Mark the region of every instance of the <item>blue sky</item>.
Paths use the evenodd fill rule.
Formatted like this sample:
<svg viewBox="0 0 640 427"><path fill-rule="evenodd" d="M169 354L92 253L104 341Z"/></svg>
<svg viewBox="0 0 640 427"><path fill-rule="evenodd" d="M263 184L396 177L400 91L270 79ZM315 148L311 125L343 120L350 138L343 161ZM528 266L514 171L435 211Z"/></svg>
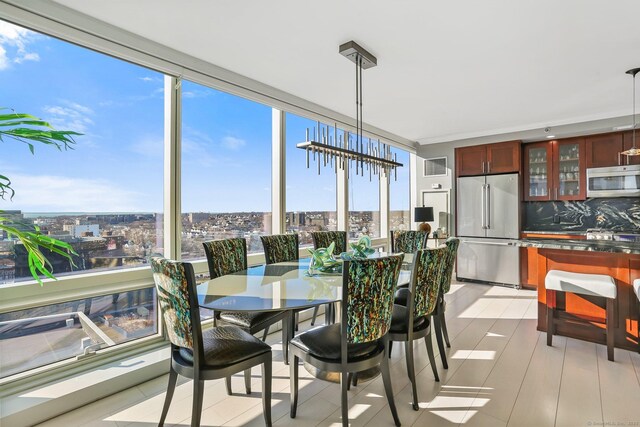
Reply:
<svg viewBox="0 0 640 427"><path fill-rule="evenodd" d="M51 122L56 128L81 132L74 150L59 152L51 147L37 146L35 155L31 155L26 145L9 140L0 143L0 173L12 178L16 195L12 201L0 201L0 210L20 209L26 212L100 212L145 211L160 212L162 208L163 162L163 75L159 73L5 23L0 20L0 56L1 106L32 114ZM269 107L184 80L183 85L182 212L201 211L221 212L240 211L269 211L271 207L271 111ZM303 150L296 149L295 144L304 140L305 128L316 123L287 113L287 210L335 210L335 175L331 169L324 169L319 177L315 169L306 169ZM351 198L354 210L378 209L377 178L371 184L368 177L354 179ZM398 184L392 183L392 209L408 208L408 167L399 169ZM408 166L408 155L403 152L402 161Z"/></svg>

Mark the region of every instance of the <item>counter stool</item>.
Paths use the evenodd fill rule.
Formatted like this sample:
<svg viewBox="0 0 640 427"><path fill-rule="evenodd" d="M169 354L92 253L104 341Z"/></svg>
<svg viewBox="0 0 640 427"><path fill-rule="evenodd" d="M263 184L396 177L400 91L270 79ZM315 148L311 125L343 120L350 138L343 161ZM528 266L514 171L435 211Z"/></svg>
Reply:
<svg viewBox="0 0 640 427"><path fill-rule="evenodd" d="M615 316L614 315L614 302L617 295L617 290L615 282L613 278L607 275L576 273L557 270L550 270L546 275L545 280L547 307L547 345L552 346L552 337L554 333L554 318L555 304L550 303L555 300L555 294L557 291L578 294L602 297L606 298L606 339L608 360L614 361L614 337L613 328Z"/></svg>
<svg viewBox="0 0 640 427"><path fill-rule="evenodd" d="M640 279L635 279L633 282L633 288L637 298L640 303ZM638 312L638 319L639 325L638 330L639 328L638 339L638 351L640 354L640 307L639 305Z"/></svg>

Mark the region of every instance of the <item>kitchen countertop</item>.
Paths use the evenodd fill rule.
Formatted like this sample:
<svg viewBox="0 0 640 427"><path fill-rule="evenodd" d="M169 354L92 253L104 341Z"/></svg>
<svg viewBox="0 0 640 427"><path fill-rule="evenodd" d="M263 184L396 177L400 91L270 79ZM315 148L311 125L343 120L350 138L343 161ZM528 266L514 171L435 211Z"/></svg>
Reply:
<svg viewBox="0 0 640 427"><path fill-rule="evenodd" d="M586 232L587 231L536 231L532 231L528 230L530 231L522 231L523 234L534 234L555 235L576 235L585 236Z"/></svg>
<svg viewBox="0 0 640 427"><path fill-rule="evenodd" d="M546 249L554 249L601 252L634 254L640 254L640 243L625 242L617 241L587 240L557 239L523 239L519 240L519 247Z"/></svg>

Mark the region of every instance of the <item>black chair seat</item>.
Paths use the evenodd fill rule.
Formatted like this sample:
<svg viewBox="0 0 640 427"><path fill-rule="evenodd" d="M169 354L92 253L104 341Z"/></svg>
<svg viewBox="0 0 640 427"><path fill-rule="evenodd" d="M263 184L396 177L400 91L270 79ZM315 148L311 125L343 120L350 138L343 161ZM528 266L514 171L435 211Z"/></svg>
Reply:
<svg viewBox="0 0 640 427"><path fill-rule="evenodd" d="M305 352L310 354L317 358L329 360L340 361L341 357L341 341L340 324L336 323L331 325L319 327L300 334L291 340L290 344L296 346ZM355 361L362 358L366 358L378 352L383 350L383 345L377 341L358 344L348 344L348 362Z"/></svg>
<svg viewBox="0 0 640 427"><path fill-rule="evenodd" d="M393 310L391 324L390 329L390 333L408 333L408 311L406 306L400 305L394 305ZM424 316L422 317L414 318L414 331L424 329L429 325L429 320Z"/></svg>
<svg viewBox="0 0 640 427"><path fill-rule="evenodd" d="M224 322L247 329L259 330L265 328L278 321L284 313L280 311L270 311L266 312L220 312L220 319Z"/></svg>
<svg viewBox="0 0 640 427"><path fill-rule="evenodd" d="M408 301L410 294L411 294L409 289L407 288L401 288L396 291L394 299L394 304L397 305L407 306L408 305Z"/></svg>
<svg viewBox="0 0 640 427"><path fill-rule="evenodd" d="M271 351L271 347L262 341L239 328L235 326L220 326L203 331L203 341L204 357L206 365L210 367L217 368L228 366L260 355ZM191 349L180 348L179 353L183 360L188 363L193 363L193 355Z"/></svg>

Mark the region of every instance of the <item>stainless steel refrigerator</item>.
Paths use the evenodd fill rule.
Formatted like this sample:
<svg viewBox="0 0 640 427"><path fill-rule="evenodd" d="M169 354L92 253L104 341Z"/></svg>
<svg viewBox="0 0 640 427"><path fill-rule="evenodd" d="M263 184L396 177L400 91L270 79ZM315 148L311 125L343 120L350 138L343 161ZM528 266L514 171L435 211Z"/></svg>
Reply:
<svg viewBox="0 0 640 427"><path fill-rule="evenodd" d="M519 235L519 174L478 176L457 178L457 234L461 240L457 258L457 278L509 285L509 286L520 287L520 274L519 249L517 242Z"/></svg>

